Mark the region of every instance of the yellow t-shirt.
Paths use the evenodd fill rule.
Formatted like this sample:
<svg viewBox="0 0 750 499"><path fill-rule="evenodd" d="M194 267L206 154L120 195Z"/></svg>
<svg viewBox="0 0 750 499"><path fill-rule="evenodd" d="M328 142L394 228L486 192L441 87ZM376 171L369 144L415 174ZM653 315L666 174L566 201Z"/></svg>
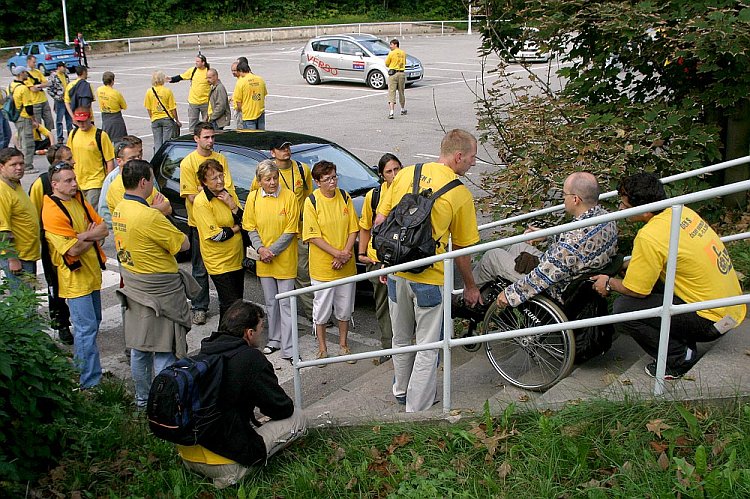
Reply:
<svg viewBox="0 0 750 499"><path fill-rule="evenodd" d="M29 73L30 77L25 80L24 84L29 88L34 85L39 84L46 83L47 79L42 72L37 69L32 69ZM47 103L47 96L44 90L42 90L35 92L29 90L30 96L31 104Z"/></svg>
<svg viewBox="0 0 750 499"><path fill-rule="evenodd" d="M359 228L355 210L351 198L346 194L346 203L342 194L339 189L332 198L325 197L317 188L312 194L316 200L316 207L313 207L311 200L307 198L304 205L303 228L303 238L306 243L315 238L322 238L330 245L339 250L343 250L350 234L357 232ZM356 274L355 258L353 256L341 269L337 270L332 269L333 256L324 251L314 244L309 243L309 270L311 278L320 281L331 281Z"/></svg>
<svg viewBox="0 0 750 499"><path fill-rule="evenodd" d="M40 141L44 140L44 137L51 138L50 132L43 124L39 124L38 128L33 128L33 137L34 141Z"/></svg>
<svg viewBox="0 0 750 499"><path fill-rule="evenodd" d="M34 207L37 215L37 219L41 219L41 215L44 198L43 183L42 185L41 177L38 177L32 184L29 191L29 196L30 200Z"/></svg>
<svg viewBox="0 0 750 499"><path fill-rule="evenodd" d="M101 142L104 158L96 143L96 127L92 126L86 132L79 128L72 131L67 140L67 145L71 150L75 161L74 168L79 189L83 190L101 188L107 173L102 159L108 162L114 159L114 147L106 131L101 131Z"/></svg>
<svg viewBox="0 0 750 499"><path fill-rule="evenodd" d="M283 233L297 234L299 223L299 210L296 199L290 190L280 186L279 196L262 196L262 189L252 190L247 199L242 222L243 228L249 232L256 230L259 234L264 247L270 247ZM296 241L293 240L281 253L275 256L270 264L257 260L256 275L260 277L272 277L278 279L291 279L297 277L297 263L298 257Z"/></svg>
<svg viewBox="0 0 750 499"><path fill-rule="evenodd" d="M162 213L135 200L123 199L112 212L112 226L117 257L123 267L132 272L140 274L177 273L178 267L174 255L178 253L185 237Z"/></svg>
<svg viewBox="0 0 750 499"><path fill-rule="evenodd" d="M373 213L372 206L372 200L374 189L371 190L366 193L359 222L360 228L371 231L375 214L380 206L390 187L388 183L384 182L380 188L380 198L376 207L375 213ZM372 246L372 233L367 248L367 256L375 262L378 262L377 256L376 252Z"/></svg>
<svg viewBox="0 0 750 499"><path fill-rule="evenodd" d="M45 236L50 250L51 262L57 267L59 286L59 297L64 298L76 298L84 296L101 289L102 275L95 247L91 247L80 256L81 267L76 270L72 271L63 263L63 255L69 251L78 241L75 237L62 236L46 231ZM88 219L85 214L84 209L78 200L73 199L69 201L62 201L73 221L73 230L77 233L85 232L88 228ZM94 209L90 208L93 220L98 224L103 222ZM48 218L54 215L44 209L43 216L45 226L49 225Z"/></svg>
<svg viewBox="0 0 750 499"><path fill-rule="evenodd" d="M208 103L210 90L210 85L206 79L208 68L199 69L192 67L194 68L190 68L180 75L185 80L191 80L191 84L188 96L188 103L195 105L203 105Z"/></svg>
<svg viewBox="0 0 750 499"><path fill-rule="evenodd" d="M246 76L239 78L233 95L233 100L237 103L241 103L242 115L242 120L256 120L265 110L265 98L267 94L266 85L264 79L249 72Z"/></svg>
<svg viewBox="0 0 750 499"><path fill-rule="evenodd" d="M404 71L406 63L406 53L402 50L399 47L390 51L386 58L385 63L388 69L393 69L399 71Z"/></svg>
<svg viewBox="0 0 750 499"><path fill-rule="evenodd" d="M84 81L90 85L87 80L83 80L79 78L69 82L66 87L64 94L64 102L69 103L71 102L70 92L73 88L76 85L80 82ZM92 97L96 100L95 96L92 91ZM93 120L93 114L92 116L92 122Z"/></svg>
<svg viewBox="0 0 750 499"><path fill-rule="evenodd" d="M469 190L464 186L459 186L444 194L435 201L431 214L433 236L437 242L436 254L445 253L450 235L452 235L453 244L462 247L470 246L479 242L476 213L473 198ZM382 197L377 212L387 216L404 195L411 192L414 174L414 166L410 166L399 171L386 195ZM435 192L459 176L446 165L434 162L423 164L420 182L420 190L431 188ZM441 261L418 274L405 272L396 273L401 277L414 282L441 286L444 282L443 275L443 262Z"/></svg>
<svg viewBox="0 0 750 499"><path fill-rule="evenodd" d="M106 202L110 213L114 212L115 208L124 198L125 190L122 179L121 172L113 179L106 193ZM151 205L155 196L158 191L155 188L146 200Z"/></svg>
<svg viewBox="0 0 750 499"><path fill-rule="evenodd" d="M215 465L236 464L235 462L229 459L212 452L204 447L199 445L188 446L176 445L179 456L186 461L206 464L209 465Z"/></svg>
<svg viewBox="0 0 750 499"><path fill-rule="evenodd" d="M304 201L312 191L312 179L310 167L305 163L292 160L292 166L288 168L279 170L279 176L280 182L284 188L294 191L294 195L297 203L297 208L300 215L300 225L297 232L299 235L302 231L301 222L301 217L304 205ZM250 188L251 192L261 187L259 183L255 177ZM298 165L302 166L303 176L300 176L299 167Z"/></svg>
<svg viewBox="0 0 750 499"><path fill-rule="evenodd" d="M740 295L742 291L728 252L717 234L700 216L688 207L683 207L674 288L674 294L687 303L692 303ZM672 210L668 208L655 216L639 230L634 241L633 253L623 283L625 287L639 294L650 295L657 280L665 281ZM738 324L744 319L746 312L746 305L730 306L698 311L698 315L712 321L718 321L728 315Z"/></svg>
<svg viewBox="0 0 750 499"><path fill-rule="evenodd" d="M188 224L193 227L197 226L193 217L193 205L186 196L190 194L198 194L204 189L198 179L197 173L199 166L208 159L214 159L220 162L224 168L225 182L225 189L234 195L235 189L225 156L213 150L210 156L206 157L201 156L196 150L191 153L182 160L180 164L180 196L185 198L186 202L186 208L188 215Z"/></svg>
<svg viewBox="0 0 750 499"><path fill-rule="evenodd" d="M25 106L33 105L31 98L31 93L27 86L22 83L17 81L12 81L8 88L8 94L13 96L13 101L16 108L20 110L20 117L29 119L31 116L26 111Z"/></svg>
<svg viewBox="0 0 750 499"><path fill-rule="evenodd" d="M39 220L29 196L20 184L12 188L6 181L0 179L0 231L12 233L13 239L13 245L20 260L35 261L41 257ZM3 251L0 257L7 257Z"/></svg>
<svg viewBox="0 0 750 499"><path fill-rule="evenodd" d="M199 234L201 254L208 274L213 275L222 274L242 269L242 260L244 256L244 248L241 235L237 233L229 239L221 242L217 242L210 239L222 231L224 227L232 227L235 223L230 209L225 203L211 194L211 200L203 189L195 198L194 207L194 220ZM233 189L228 191L238 206L239 201Z"/></svg>
<svg viewBox="0 0 750 499"><path fill-rule="evenodd" d="M116 113L121 111L127 109L127 105L123 96L119 91L108 85L103 85L97 88L97 98L100 110L103 113Z"/></svg>
<svg viewBox="0 0 750 499"><path fill-rule="evenodd" d="M169 111L176 109L176 106L173 93L171 89L167 88L163 85L158 85L147 89L144 99L144 107L150 111L151 122L161 119L170 117L159 103L152 89L155 90L164 106Z"/></svg>

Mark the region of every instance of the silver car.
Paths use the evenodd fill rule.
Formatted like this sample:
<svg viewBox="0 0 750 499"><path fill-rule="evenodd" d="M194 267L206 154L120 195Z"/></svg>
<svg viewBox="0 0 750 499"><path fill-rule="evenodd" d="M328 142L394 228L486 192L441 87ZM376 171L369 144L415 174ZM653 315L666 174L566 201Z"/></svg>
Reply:
<svg viewBox="0 0 750 499"><path fill-rule="evenodd" d="M307 42L302 50L299 66L300 73L309 84L315 85L325 81L348 81L363 82L376 90L387 88L387 77L388 71L384 61L390 51L389 44L373 35L367 34L352 34L350 35L327 35L314 38ZM424 74L421 62L417 58L407 55L405 73L407 86L421 80Z"/></svg>

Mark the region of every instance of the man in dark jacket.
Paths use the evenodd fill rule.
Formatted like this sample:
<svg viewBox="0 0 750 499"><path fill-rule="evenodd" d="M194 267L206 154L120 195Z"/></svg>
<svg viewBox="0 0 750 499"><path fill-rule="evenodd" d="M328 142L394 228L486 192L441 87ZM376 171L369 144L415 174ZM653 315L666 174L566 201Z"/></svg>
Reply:
<svg viewBox="0 0 750 499"><path fill-rule="evenodd" d="M218 489L237 483L248 471L247 467L262 462L304 434L306 430L306 418L300 409L295 409L293 402L279 385L273 366L258 349L263 329L263 311L257 305L243 301L237 301L226 311L218 331L202 341L201 354L224 354L225 360L220 392L221 417L217 419L201 440L202 445L176 447L187 468L213 479ZM254 416L256 406L261 414L271 419L261 426Z"/></svg>

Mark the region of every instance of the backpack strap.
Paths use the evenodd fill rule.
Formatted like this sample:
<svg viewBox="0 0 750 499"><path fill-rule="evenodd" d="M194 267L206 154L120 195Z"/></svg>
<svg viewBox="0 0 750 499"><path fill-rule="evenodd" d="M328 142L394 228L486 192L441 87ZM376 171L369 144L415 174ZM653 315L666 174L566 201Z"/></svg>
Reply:
<svg viewBox="0 0 750 499"><path fill-rule="evenodd" d="M193 79L196 72L198 68L196 67L194 67L192 71L190 79L192 83L192 79Z"/></svg>
<svg viewBox="0 0 750 499"><path fill-rule="evenodd" d="M102 142L102 130L96 127L95 138L96 144L100 154L105 175L108 173L107 170L106 161L104 157ZM72 144L73 139L74 139L76 134L79 129L78 127L74 127L70 134L69 138Z"/></svg>
<svg viewBox="0 0 750 499"><path fill-rule="evenodd" d="M419 194L419 182L421 178L421 174L423 163L419 163L415 165L413 181L412 194L417 195Z"/></svg>
<svg viewBox="0 0 750 499"><path fill-rule="evenodd" d="M52 195L53 191L52 190L51 181L50 177L49 172L43 172L39 177L42 184L43 190L43 195Z"/></svg>
<svg viewBox="0 0 750 499"><path fill-rule="evenodd" d="M459 179L454 179L432 194L430 198L430 204L433 205L438 198L452 189L463 185Z"/></svg>
<svg viewBox="0 0 750 499"><path fill-rule="evenodd" d="M94 223L94 221L84 201L82 192L78 189L72 198L75 199L81 204L89 224ZM73 220L69 212L65 207L61 200L53 194L48 196L52 199L61 211L68 219L73 228ZM106 270L106 265L103 259L101 250L98 242L94 242L93 247L94 247L101 270ZM69 264L64 257L63 261L68 268L72 271L81 267L82 263L78 260Z"/></svg>
<svg viewBox="0 0 750 499"><path fill-rule="evenodd" d="M373 189L370 206L371 206L372 216L372 222L374 222L376 215L376 210L380 200L382 188L382 184L377 187Z"/></svg>
<svg viewBox="0 0 750 499"><path fill-rule="evenodd" d="M344 204L348 204L350 197L348 193L339 188L337 188L338 191L341 195L344 201ZM316 199L313 193L312 193L308 196L314 208L317 210L316 203Z"/></svg>
<svg viewBox="0 0 750 499"><path fill-rule="evenodd" d="M312 204L313 208L317 210L316 203L316 199L313 193L312 193L308 196Z"/></svg>

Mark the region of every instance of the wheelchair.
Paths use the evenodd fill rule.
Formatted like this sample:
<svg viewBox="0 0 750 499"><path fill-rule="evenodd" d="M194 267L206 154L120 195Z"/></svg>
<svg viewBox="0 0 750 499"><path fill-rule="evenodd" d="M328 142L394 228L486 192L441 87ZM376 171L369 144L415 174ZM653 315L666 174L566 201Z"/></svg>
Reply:
<svg viewBox="0 0 750 499"><path fill-rule="evenodd" d="M613 325L602 325L576 329L562 329L558 331L485 342L485 351L491 365L506 382L519 388L532 391L546 391L569 374L574 365L604 353L611 347L614 330ZM561 323L573 320L602 316L609 314L607 301L593 290L589 277L600 274L614 275L622 268L623 257L617 254L608 265L578 277L566 288L562 305L543 294L535 296L517 307L500 308L496 304L497 297L511 282L501 277L482 286L481 293L484 305L469 308L458 303L453 312L454 318L468 319L469 323L465 337ZM482 343L463 345L469 351L478 351Z"/></svg>

